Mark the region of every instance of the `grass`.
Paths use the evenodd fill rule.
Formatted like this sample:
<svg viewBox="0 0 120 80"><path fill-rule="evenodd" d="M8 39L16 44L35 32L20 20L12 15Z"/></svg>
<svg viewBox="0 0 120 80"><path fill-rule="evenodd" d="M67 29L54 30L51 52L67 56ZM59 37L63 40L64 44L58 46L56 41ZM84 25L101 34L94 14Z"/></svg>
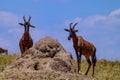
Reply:
<svg viewBox="0 0 120 80"><path fill-rule="evenodd" d="M97 80L120 80L120 61L112 61L102 60L98 60L96 65L95 68L95 75L93 75L97 78L99 79ZM83 60L81 64L81 68L83 69L81 69L83 74L85 74L85 70L86 71L88 66L87 61ZM92 66L89 71L88 76L91 76L92 74Z"/></svg>
<svg viewBox="0 0 120 80"><path fill-rule="evenodd" d="M17 55L0 55L0 72L4 70L4 66L5 67L10 64L11 64L14 59L18 57Z"/></svg>
<svg viewBox="0 0 120 80"><path fill-rule="evenodd" d="M102 60L98 60L95 68L95 75L93 75L97 78L99 79L97 80L119 80L120 78L120 61L112 61ZM14 59L18 57L18 55L3 55L1 56L0 57L0 72L2 72L7 65L11 64ZM81 64L81 68L83 75L87 69L88 65L86 61L87 60L83 60ZM91 76L92 72L92 66L88 74L88 76ZM74 64L75 62L75 67L77 70L77 65L75 61ZM41 77L43 76L39 76L37 77ZM22 75L26 76L23 74L22 74ZM50 76L51 80L52 80L52 79Z"/></svg>

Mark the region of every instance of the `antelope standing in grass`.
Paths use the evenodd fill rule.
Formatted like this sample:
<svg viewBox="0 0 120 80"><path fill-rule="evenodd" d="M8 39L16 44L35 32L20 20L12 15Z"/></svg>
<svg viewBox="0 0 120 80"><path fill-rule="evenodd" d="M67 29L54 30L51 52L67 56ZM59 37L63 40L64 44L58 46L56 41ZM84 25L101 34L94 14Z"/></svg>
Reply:
<svg viewBox="0 0 120 80"><path fill-rule="evenodd" d="M92 64L93 66L93 71L92 76L94 76L94 68L96 64L96 60L97 62L96 57L96 50L95 46L91 43L85 40L84 40L82 36L78 36L77 37L76 32L78 32L78 30L75 30L75 26L79 23L75 23L72 27L72 23L70 23L70 29L63 29L68 32L69 32L68 40L71 40L72 37L73 45L73 46L75 50L77 58L78 68L78 73L82 72L81 71L81 56L84 55L89 65L87 70L85 74L86 75L87 75L89 70L91 66Z"/></svg>
<svg viewBox="0 0 120 80"><path fill-rule="evenodd" d="M25 16L23 16L24 23L18 23L22 26L24 26L24 33L21 39L20 40L19 45L21 53L21 55L28 49L32 47L33 45L33 41L30 35L29 30L30 27L34 28L36 27L30 24L31 17L30 15L28 20L27 22Z"/></svg>

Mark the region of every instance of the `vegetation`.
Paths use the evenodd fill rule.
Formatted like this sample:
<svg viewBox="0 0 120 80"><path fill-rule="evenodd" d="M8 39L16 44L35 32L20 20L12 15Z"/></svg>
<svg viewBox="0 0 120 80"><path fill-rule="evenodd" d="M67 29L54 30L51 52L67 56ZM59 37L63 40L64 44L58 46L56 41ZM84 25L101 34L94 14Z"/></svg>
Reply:
<svg viewBox="0 0 120 80"><path fill-rule="evenodd" d="M102 59L104 60L98 60L95 68L95 75L93 75L97 78L99 79L97 80L120 80L120 61L109 61ZM83 75L87 69L88 65L86 61L84 60L83 59L81 66L82 66L82 69ZM87 75L91 76L92 74L92 66L90 70L89 69L89 74Z"/></svg>
<svg viewBox="0 0 120 80"><path fill-rule="evenodd" d="M98 60L95 68L95 75L94 76L99 80L119 80L120 78L120 61L112 61L102 60ZM3 55L1 56L0 57L0 72L2 72L6 66L10 64L14 59L18 57L18 55ZM84 60L83 60L81 65L82 69L82 73L84 74L88 66L87 62ZM92 66L88 74L88 76L91 76L92 72ZM74 61L75 65L76 70L77 68L76 61ZM26 75L28 74L22 74L20 74L25 76ZM37 77L41 77L43 76L39 76ZM51 80L55 80L53 79L51 78Z"/></svg>
<svg viewBox="0 0 120 80"><path fill-rule="evenodd" d="M7 65L11 64L14 59L17 58L18 55L0 55L0 72L4 70L4 69Z"/></svg>

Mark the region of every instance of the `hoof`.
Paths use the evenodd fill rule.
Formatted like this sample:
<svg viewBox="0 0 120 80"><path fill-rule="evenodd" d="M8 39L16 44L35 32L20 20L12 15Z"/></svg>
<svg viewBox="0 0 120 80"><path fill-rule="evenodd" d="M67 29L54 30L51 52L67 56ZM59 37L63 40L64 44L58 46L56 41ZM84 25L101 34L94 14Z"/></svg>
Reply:
<svg viewBox="0 0 120 80"><path fill-rule="evenodd" d="M82 72L80 71L77 73L82 74Z"/></svg>

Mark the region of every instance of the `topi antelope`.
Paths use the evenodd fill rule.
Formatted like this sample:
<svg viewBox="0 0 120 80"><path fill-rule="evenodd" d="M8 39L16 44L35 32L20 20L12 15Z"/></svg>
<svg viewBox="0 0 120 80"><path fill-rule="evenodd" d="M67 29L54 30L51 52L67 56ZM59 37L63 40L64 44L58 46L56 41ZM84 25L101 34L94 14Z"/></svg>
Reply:
<svg viewBox="0 0 120 80"><path fill-rule="evenodd" d="M71 40L72 37L73 45L73 46L75 50L77 58L78 68L78 73L82 72L81 71L81 56L84 55L89 65L87 70L85 74L86 75L87 75L89 70L91 66L92 64L93 66L93 71L92 76L94 76L94 68L96 64L96 60L97 62L96 57L96 50L95 46L91 43L83 39L82 36L78 36L77 37L76 32L78 32L78 30L75 30L75 26L79 23L75 23L72 27L72 23L70 23L70 29L63 29L68 32L69 32L68 40Z"/></svg>
<svg viewBox="0 0 120 80"><path fill-rule="evenodd" d="M33 45L33 41L30 35L29 30L30 27L34 28L36 27L30 24L31 17L30 15L28 20L27 22L25 16L23 16L24 23L18 23L22 26L24 26L24 33L21 39L20 40L19 45L21 53L21 55L28 49L32 47Z"/></svg>

